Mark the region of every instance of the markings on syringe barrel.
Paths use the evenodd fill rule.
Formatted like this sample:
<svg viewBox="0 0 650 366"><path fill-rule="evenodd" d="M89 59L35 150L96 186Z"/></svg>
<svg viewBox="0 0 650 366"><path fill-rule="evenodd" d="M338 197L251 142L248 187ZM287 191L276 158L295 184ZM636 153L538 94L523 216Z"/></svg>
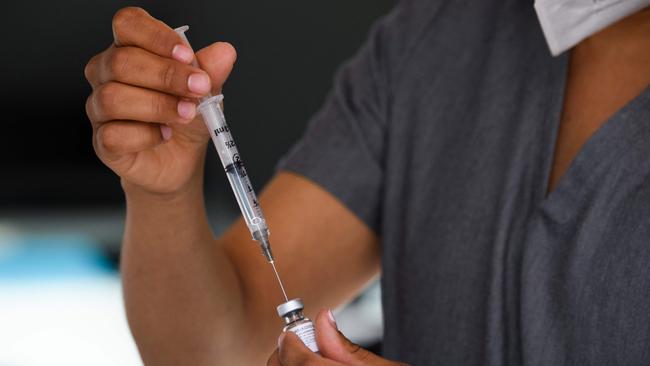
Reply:
<svg viewBox="0 0 650 366"><path fill-rule="evenodd" d="M225 168L226 173L237 173L237 175L243 178L247 176L247 173L245 169L242 161L238 154L234 154L233 157L233 163L227 165ZM248 187L249 192L253 190L252 189L249 184Z"/></svg>
<svg viewBox="0 0 650 366"><path fill-rule="evenodd" d="M228 126L227 125L223 125L223 126L217 128L213 130L213 131L216 137L223 133L230 132L230 130ZM235 148L236 146L234 140L230 139L231 140L225 141L225 146L230 149Z"/></svg>
<svg viewBox="0 0 650 366"><path fill-rule="evenodd" d="M237 174L239 177L244 178L243 184L244 182L246 185L245 189L252 197L252 205L259 208L259 203L257 199L254 194L253 189L250 184L250 180L247 178L247 173L242 162L240 156L237 154L233 154L233 163L229 164L225 167L225 172L228 174Z"/></svg>
<svg viewBox="0 0 650 366"><path fill-rule="evenodd" d="M215 129L214 130L215 135L217 136L222 133L229 132L231 131L227 125L224 125Z"/></svg>

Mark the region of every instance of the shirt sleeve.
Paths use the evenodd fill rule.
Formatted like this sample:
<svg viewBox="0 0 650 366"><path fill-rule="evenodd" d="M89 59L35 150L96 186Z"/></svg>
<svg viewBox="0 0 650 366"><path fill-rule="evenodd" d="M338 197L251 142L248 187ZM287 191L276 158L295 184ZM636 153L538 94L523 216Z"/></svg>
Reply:
<svg viewBox="0 0 650 366"><path fill-rule="evenodd" d="M277 169L295 172L317 183L336 197L373 230L379 235L381 198L383 180L386 133L389 118L391 83L399 55L400 39L400 24L404 22L404 4L399 4L394 10L374 25L366 42L352 59L345 63L337 73L333 87L321 109L312 118L304 134L288 153L279 162Z"/></svg>

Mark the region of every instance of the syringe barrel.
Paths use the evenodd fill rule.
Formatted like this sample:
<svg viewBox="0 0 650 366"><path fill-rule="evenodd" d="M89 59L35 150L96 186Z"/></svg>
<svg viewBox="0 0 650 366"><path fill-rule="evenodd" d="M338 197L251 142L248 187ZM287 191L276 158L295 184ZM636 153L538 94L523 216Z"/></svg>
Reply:
<svg viewBox="0 0 650 366"><path fill-rule="evenodd" d="M222 95L217 95L206 100L199 104L198 108L209 131L213 142L232 188L245 221L254 239L259 241L258 238L268 238L269 231L259 203L251 183L232 136L221 107Z"/></svg>
<svg viewBox="0 0 650 366"><path fill-rule="evenodd" d="M272 256L268 239L269 231L257 198L225 119L221 105L224 95L213 96L209 94L199 99L198 109L209 131L213 142L223 166L247 226L254 240L259 242L267 259L272 260ZM175 29L186 45L192 48L185 34L189 27L183 26ZM200 67L195 56L191 64L196 67Z"/></svg>

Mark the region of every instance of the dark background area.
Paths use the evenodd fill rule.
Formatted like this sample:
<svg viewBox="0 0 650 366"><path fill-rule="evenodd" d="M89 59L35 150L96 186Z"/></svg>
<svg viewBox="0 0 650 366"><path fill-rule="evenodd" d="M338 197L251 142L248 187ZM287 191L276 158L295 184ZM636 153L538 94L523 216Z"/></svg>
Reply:
<svg viewBox="0 0 650 366"><path fill-rule="evenodd" d="M237 48L238 58L234 71L224 87L227 118L257 190L272 176L276 162L300 135L310 117L320 106L331 84L333 74L342 61L352 56L366 36L372 22L391 8L394 0L262 1L74 1L57 2L6 1L0 16L7 32L0 61L3 88L1 97L3 118L0 148L2 175L0 182L0 209L4 217L15 215L28 219L30 210L41 212L64 209L68 212L101 208L122 209L123 198L117 177L96 158L91 145L91 128L84 111L84 102L91 90L83 76L84 65L90 57L106 48L112 42L111 19L116 10L129 5L140 6L171 26L190 25L188 36L196 50L215 41L228 41ZM227 207L235 207L215 153L208 157L206 188L210 202L225 196Z"/></svg>

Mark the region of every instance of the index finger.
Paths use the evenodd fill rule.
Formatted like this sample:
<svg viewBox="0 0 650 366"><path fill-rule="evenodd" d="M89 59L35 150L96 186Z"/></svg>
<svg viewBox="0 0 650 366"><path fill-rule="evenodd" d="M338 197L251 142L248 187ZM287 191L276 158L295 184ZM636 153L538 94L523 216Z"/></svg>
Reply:
<svg viewBox="0 0 650 366"><path fill-rule="evenodd" d="M133 46L141 48L163 57L174 58L182 62L189 63L194 57L192 51L183 42L180 36L172 29L161 21L154 18L143 9L136 7L127 7L117 11L113 18L112 25L115 45L119 47L122 46Z"/></svg>

